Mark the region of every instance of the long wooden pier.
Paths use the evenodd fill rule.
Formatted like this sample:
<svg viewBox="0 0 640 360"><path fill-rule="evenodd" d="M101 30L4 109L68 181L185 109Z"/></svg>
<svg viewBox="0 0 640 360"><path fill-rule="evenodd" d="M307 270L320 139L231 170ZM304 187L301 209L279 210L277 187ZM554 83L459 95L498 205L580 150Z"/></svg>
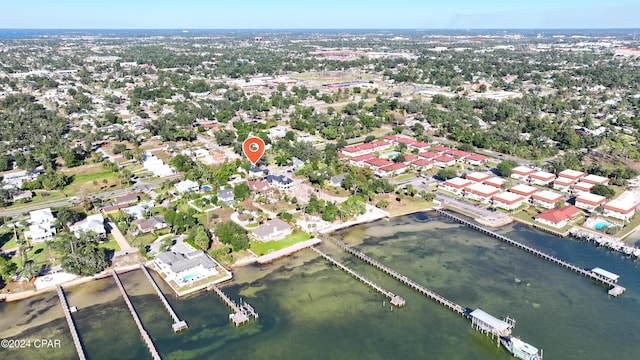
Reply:
<svg viewBox="0 0 640 360"><path fill-rule="evenodd" d="M482 233L497 239L535 255L546 260L566 268L586 277L611 286L610 294L614 294L618 295L625 291L624 287L620 286L615 282L606 278L601 277L589 270L586 270L560 259L502 235L494 232L465 219L459 217L441 209L436 209L437 212L458 222Z"/></svg>
<svg viewBox="0 0 640 360"><path fill-rule="evenodd" d="M229 314L229 319L234 322L235 326L238 326L244 323L249 321L251 315L252 316L257 319L259 316L258 314L250 304L246 303L239 305L234 301L227 296L219 287L212 283L207 288L207 290L214 291L227 305L227 306L233 310L233 314Z"/></svg>
<svg viewBox="0 0 640 360"><path fill-rule="evenodd" d="M112 270L112 275L121 292L127 306L138 328L141 335L149 350L151 355L154 360L162 360L154 345L150 337L147 332L144 328L123 286L116 272Z"/></svg>
<svg viewBox="0 0 640 360"><path fill-rule="evenodd" d="M173 319L172 329L175 332L188 328L186 321L180 320L168 302L166 298L151 275L147 269L144 264L140 263L140 267L155 290L158 296L162 302L165 308Z"/></svg>
<svg viewBox="0 0 640 360"><path fill-rule="evenodd" d="M325 234L317 234L318 237L330 241L351 254L402 283L417 291L423 295L433 300L459 314L465 317L465 308L451 301L429 289L421 285L392 269L380 263L361 252L334 238Z"/></svg>
<svg viewBox="0 0 640 360"><path fill-rule="evenodd" d="M399 307L405 305L405 300L401 297L385 289L373 282L367 279L353 270L334 259L328 255L319 250L315 247L310 247L310 249L314 251L326 260L328 261L355 278L364 283L376 291L380 293L390 299L391 304Z"/></svg>
<svg viewBox="0 0 640 360"><path fill-rule="evenodd" d="M86 356L82 347L78 333L71 315L67 300L63 290L61 286L57 284L57 292L68 324L77 353L80 360L86 360Z"/></svg>

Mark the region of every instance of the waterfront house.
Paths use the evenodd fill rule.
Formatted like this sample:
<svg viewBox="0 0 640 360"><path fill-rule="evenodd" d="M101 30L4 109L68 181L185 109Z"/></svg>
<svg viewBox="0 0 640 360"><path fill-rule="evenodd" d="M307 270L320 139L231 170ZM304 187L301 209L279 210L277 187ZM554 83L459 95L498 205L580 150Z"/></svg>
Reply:
<svg viewBox="0 0 640 360"><path fill-rule="evenodd" d="M509 192L503 192L493 196L492 201L493 199L493 205L498 208L501 208L505 210L513 210L519 208L523 203L526 199L524 196L517 194Z"/></svg>
<svg viewBox="0 0 640 360"><path fill-rule="evenodd" d="M475 200L479 201L483 203L489 203L492 197L500 192L500 190L494 187L480 183L473 183L463 189L464 196L469 198Z"/></svg>
<svg viewBox="0 0 640 360"><path fill-rule="evenodd" d="M626 221L631 219L634 215L637 207L637 203L633 201L626 201L615 199L604 205L603 210L604 208L603 215L606 216Z"/></svg>
<svg viewBox="0 0 640 360"><path fill-rule="evenodd" d="M187 285L208 277L214 276L218 274L216 267L217 263L203 251L199 250L185 253L170 251L159 253L154 262L154 264L167 282L174 281L179 287Z"/></svg>
<svg viewBox="0 0 640 360"><path fill-rule="evenodd" d="M577 208L585 210L590 212L594 210L598 207L605 204L607 200L606 197L594 194L588 193L584 193L575 198L575 205Z"/></svg>
<svg viewBox="0 0 640 360"><path fill-rule="evenodd" d="M470 180L459 178L461 177L457 177L447 180L439 185L443 189L453 193L459 195L461 194L464 188L472 184Z"/></svg>
<svg viewBox="0 0 640 360"><path fill-rule="evenodd" d="M513 167L511 177L516 179L519 180L527 180L530 175L536 172L535 170L525 166L518 166L514 168Z"/></svg>
<svg viewBox="0 0 640 360"><path fill-rule="evenodd" d="M555 204L564 199L564 195L548 190L544 190L532 195L532 199L535 205L541 207L548 209L551 209L555 207Z"/></svg>
<svg viewBox="0 0 640 360"><path fill-rule="evenodd" d="M556 209L555 208L546 210L542 212L534 217L535 221L539 222L543 224L557 228L561 228L567 225L569 221L579 213L579 209L576 207L571 205L567 205L560 208Z"/></svg>
<svg viewBox="0 0 640 360"><path fill-rule="evenodd" d="M292 233L292 227L285 222L279 219L272 219L257 227L252 231L253 236L258 240L263 241L279 240L284 238Z"/></svg>

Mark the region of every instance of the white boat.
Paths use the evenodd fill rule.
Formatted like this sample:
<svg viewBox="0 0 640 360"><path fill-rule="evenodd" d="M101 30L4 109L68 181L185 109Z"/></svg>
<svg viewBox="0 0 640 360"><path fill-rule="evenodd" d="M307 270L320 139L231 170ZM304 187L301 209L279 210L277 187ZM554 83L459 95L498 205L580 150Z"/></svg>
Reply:
<svg viewBox="0 0 640 360"><path fill-rule="evenodd" d="M507 336L509 337L502 337L500 341L501 343L515 358L523 360L542 360L543 358L542 353L535 347L515 337Z"/></svg>

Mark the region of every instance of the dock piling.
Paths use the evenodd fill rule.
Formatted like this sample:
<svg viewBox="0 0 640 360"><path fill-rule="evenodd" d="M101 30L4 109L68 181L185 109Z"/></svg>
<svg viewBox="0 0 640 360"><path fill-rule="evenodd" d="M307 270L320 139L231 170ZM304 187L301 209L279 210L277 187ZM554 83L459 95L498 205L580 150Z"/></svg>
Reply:
<svg viewBox="0 0 640 360"><path fill-rule="evenodd" d="M86 360L86 356L82 347L78 333L71 315L67 300L63 290L61 286L57 284L57 292L68 324L77 353L80 360Z"/></svg>
<svg viewBox="0 0 640 360"><path fill-rule="evenodd" d="M165 308L173 320L172 328L174 332L177 332L188 328L186 321L180 320L168 302L164 295L155 281L147 269L144 264L140 264L140 267L155 290L158 296L162 302Z"/></svg>

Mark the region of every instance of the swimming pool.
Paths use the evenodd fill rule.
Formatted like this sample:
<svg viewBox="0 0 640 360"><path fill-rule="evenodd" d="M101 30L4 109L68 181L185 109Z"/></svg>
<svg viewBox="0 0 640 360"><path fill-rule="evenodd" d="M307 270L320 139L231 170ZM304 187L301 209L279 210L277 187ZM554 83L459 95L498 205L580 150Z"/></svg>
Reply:
<svg viewBox="0 0 640 360"><path fill-rule="evenodd" d="M182 278L183 280L184 281L188 281L193 278L197 276L197 274L190 274L188 275L187 275Z"/></svg>
<svg viewBox="0 0 640 360"><path fill-rule="evenodd" d="M612 224L604 220L601 220L594 224L594 228L598 230L600 230L607 227L611 226Z"/></svg>
<svg viewBox="0 0 640 360"><path fill-rule="evenodd" d="M399 154L395 152L393 153L391 153L386 156L389 158L394 158Z"/></svg>
<svg viewBox="0 0 640 360"><path fill-rule="evenodd" d="M208 185L203 185L202 188L207 191L211 191L213 189L212 186Z"/></svg>

